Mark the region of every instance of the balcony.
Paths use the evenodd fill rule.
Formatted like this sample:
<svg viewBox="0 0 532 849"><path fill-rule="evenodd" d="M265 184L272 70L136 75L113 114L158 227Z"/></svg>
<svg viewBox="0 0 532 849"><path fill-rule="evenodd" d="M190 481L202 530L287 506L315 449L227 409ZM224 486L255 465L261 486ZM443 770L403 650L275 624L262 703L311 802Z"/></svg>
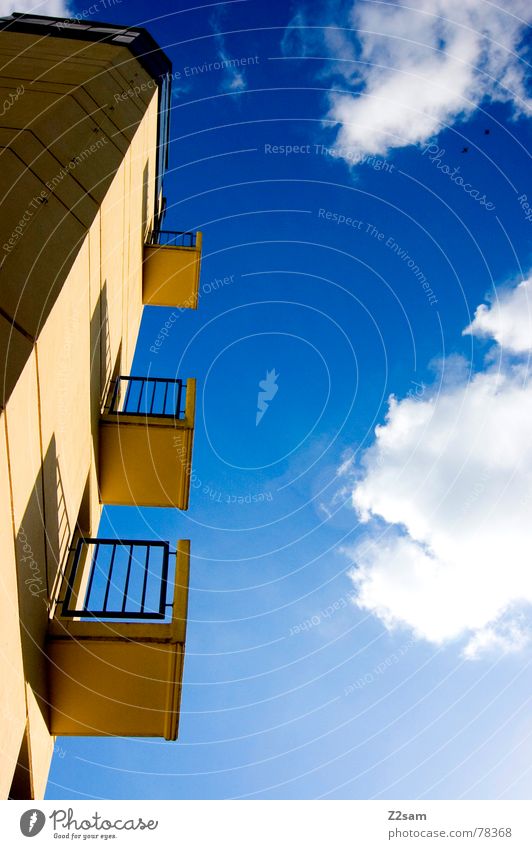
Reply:
<svg viewBox="0 0 532 849"><path fill-rule="evenodd" d="M143 275L143 305L150 305L197 309L198 303L202 240L202 233L154 230L144 248Z"/></svg>
<svg viewBox="0 0 532 849"><path fill-rule="evenodd" d="M119 376L114 383L107 409L100 418L99 437L99 475L100 499L104 504L188 508L192 459L195 400L195 380L190 379L186 382L181 380L130 376Z"/></svg>
<svg viewBox="0 0 532 849"><path fill-rule="evenodd" d="M49 722L50 734L72 736L129 736L177 738L185 643L188 596L190 544L188 540L179 541L174 553L166 542L80 538L72 552L69 570L47 636ZM169 562L175 556L175 573L169 577Z"/></svg>

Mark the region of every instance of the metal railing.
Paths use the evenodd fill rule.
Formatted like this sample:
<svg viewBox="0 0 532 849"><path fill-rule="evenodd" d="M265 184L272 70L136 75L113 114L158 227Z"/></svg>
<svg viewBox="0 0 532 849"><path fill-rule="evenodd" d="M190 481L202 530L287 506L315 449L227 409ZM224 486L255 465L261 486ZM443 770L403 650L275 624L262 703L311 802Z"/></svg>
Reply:
<svg viewBox="0 0 532 849"><path fill-rule="evenodd" d="M188 231L174 231L154 229L151 233L147 243L150 245L184 247L188 247L192 248L196 246L196 232Z"/></svg>
<svg viewBox="0 0 532 849"><path fill-rule="evenodd" d="M186 382L180 379L171 379L150 377L124 376L120 375L115 380L108 413L118 413L122 415L138 415L166 417L176 419L183 419L185 415Z"/></svg>
<svg viewBox="0 0 532 849"><path fill-rule="evenodd" d="M172 604L167 602L168 584L168 570L170 550L168 542L157 542L141 540L117 540L101 538L80 538L74 551L74 556L61 609L62 616L72 618L116 619L142 620L165 619Z"/></svg>

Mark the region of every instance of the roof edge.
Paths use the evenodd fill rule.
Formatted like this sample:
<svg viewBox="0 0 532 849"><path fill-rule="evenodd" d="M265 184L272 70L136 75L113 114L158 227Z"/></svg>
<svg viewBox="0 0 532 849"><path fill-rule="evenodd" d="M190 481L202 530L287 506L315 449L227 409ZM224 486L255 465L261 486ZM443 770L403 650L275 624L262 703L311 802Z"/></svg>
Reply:
<svg viewBox="0 0 532 849"><path fill-rule="evenodd" d="M80 18L62 18L22 13L14 13L10 16L0 17L0 32L8 31L60 38L66 38L97 43L105 43L120 47L126 47L153 78L158 79L172 72L171 61L146 28L113 24L106 22L89 22Z"/></svg>

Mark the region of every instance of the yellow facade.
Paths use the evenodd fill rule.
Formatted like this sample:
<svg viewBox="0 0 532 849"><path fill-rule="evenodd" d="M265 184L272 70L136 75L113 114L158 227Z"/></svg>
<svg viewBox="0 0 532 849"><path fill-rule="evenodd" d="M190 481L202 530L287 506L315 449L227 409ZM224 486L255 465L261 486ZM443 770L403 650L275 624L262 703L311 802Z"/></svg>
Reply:
<svg viewBox="0 0 532 849"><path fill-rule="evenodd" d="M177 481L138 479L126 469L133 446L119 421L106 415L106 406L116 378L130 372L145 296L143 277L144 247L159 218L157 145L161 100L160 81L121 39L57 36L50 19L44 19L45 36L20 19L17 28L0 30L0 101L12 94L13 103L0 122L0 276L0 354L3 363L0 397L0 533L3 544L0 570L2 671L0 698L0 796L38 799L44 792L55 733L156 734L175 739L184 647L188 561L187 546L181 546L173 623L120 623L113 640L98 642L98 653L87 652L85 645L98 638L96 621L64 623L56 605L63 588L71 547L77 534L95 537L106 492L110 503L131 503L122 482L135 479L135 503L187 506L193 427L193 387L187 401L186 422L164 423L167 440L154 459L162 464L176 433L187 445ZM104 723L106 693L95 693L92 705L67 676L74 670L84 688L106 679L101 670L108 664L123 670L118 684L122 703L130 692L131 716L124 709ZM132 685L132 672L155 657L160 675L160 692L149 694ZM187 281L185 273L175 306L197 306L185 301L197 285L199 257ZM134 438L149 452L158 426L143 419ZM48 654L56 664L51 674ZM92 665L82 659L92 655Z"/></svg>

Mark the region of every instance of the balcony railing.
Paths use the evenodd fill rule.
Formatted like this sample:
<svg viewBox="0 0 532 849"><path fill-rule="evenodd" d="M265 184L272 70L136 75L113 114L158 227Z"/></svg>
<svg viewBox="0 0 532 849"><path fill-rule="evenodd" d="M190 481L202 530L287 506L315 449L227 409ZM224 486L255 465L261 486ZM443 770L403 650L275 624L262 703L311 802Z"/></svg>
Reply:
<svg viewBox="0 0 532 849"><path fill-rule="evenodd" d="M148 377L126 376L121 375L116 379L109 407L109 414L117 413L121 415L152 416L166 417L174 419L185 419L185 408L186 382L180 379L172 379Z"/></svg>
<svg viewBox="0 0 532 849"><path fill-rule="evenodd" d="M189 540L180 540L172 552L167 542L83 538L72 548L70 569L48 627L46 647L49 731L54 735L159 736L173 741L177 738L186 635L190 552ZM175 572L168 576L168 561L175 553Z"/></svg>
<svg viewBox="0 0 532 849"><path fill-rule="evenodd" d="M169 551L168 543L137 540L116 540L100 538L80 538L77 544L61 610L62 617L102 619L147 620L165 619L171 603L167 604Z"/></svg>
<svg viewBox="0 0 532 849"><path fill-rule="evenodd" d="M154 229L150 235L148 242L149 245L181 247L195 248L197 240L197 233L192 231L174 231Z"/></svg>

